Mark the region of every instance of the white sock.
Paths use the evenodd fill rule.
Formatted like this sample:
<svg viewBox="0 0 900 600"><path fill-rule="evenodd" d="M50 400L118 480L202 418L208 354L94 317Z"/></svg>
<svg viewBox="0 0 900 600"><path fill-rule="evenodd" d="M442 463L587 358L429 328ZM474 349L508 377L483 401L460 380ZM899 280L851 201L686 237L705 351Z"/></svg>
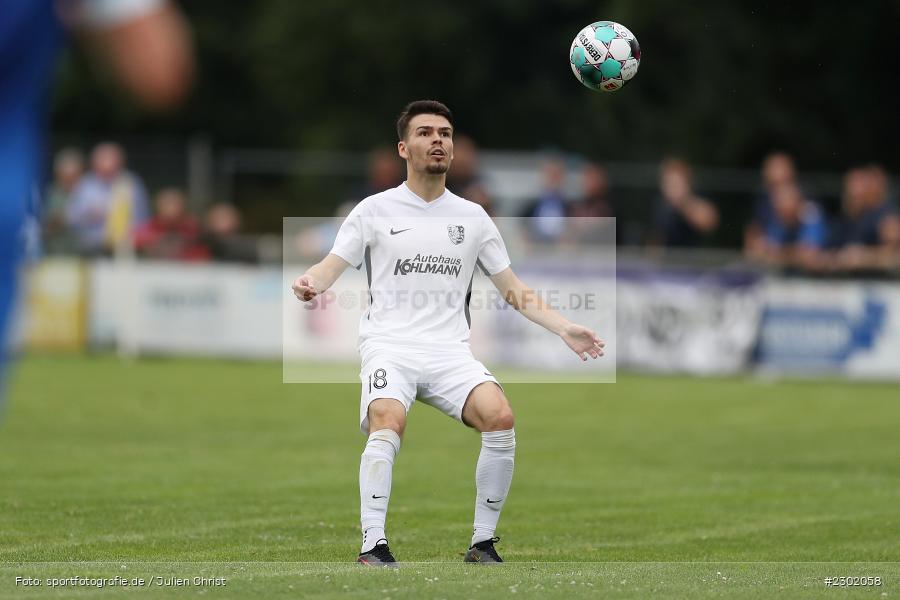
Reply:
<svg viewBox="0 0 900 600"><path fill-rule="evenodd" d="M393 461L402 444L398 433L388 429L382 429L371 433L361 457L359 478L361 506L360 510L363 539L361 553L369 552L379 541L386 538L384 530L391 487Z"/></svg>
<svg viewBox="0 0 900 600"><path fill-rule="evenodd" d="M482 446L476 469L476 496L474 526L472 545L494 537L501 510L508 494L514 470L515 438L515 429L500 431L482 432Z"/></svg>

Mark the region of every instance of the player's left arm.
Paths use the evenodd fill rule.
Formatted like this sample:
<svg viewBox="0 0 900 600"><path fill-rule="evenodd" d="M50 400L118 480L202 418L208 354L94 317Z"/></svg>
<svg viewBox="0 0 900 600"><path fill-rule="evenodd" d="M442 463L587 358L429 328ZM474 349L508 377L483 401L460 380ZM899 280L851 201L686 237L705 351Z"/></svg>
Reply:
<svg viewBox="0 0 900 600"><path fill-rule="evenodd" d="M594 332L586 327L570 322L540 298L538 294L521 281L509 266L489 278L507 302L531 321L560 336L565 343L585 362L589 356L595 359L603 355L604 341Z"/></svg>

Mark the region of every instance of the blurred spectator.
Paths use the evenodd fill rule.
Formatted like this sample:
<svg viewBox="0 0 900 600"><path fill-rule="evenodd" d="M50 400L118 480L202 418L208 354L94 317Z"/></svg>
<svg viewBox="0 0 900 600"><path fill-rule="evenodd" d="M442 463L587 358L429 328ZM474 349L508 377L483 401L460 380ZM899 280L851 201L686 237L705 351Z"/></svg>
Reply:
<svg viewBox="0 0 900 600"><path fill-rule="evenodd" d="M202 236L203 243L209 249L212 259L218 261L252 263L259 261L255 239L241 235L241 216L237 209L234 205L226 203L216 203L207 210L205 218L205 227Z"/></svg>
<svg viewBox="0 0 900 600"><path fill-rule="evenodd" d="M368 158L367 175L367 180L360 193L359 200L397 186L404 181L403 165L395 147L381 146L371 151Z"/></svg>
<svg viewBox="0 0 900 600"><path fill-rule="evenodd" d="M461 194L462 190L470 185L479 183L477 147L472 138L462 134L455 134L453 139L454 145L452 165L447 175L447 187L453 187L455 193Z"/></svg>
<svg viewBox="0 0 900 600"><path fill-rule="evenodd" d="M610 224L599 220L600 218L613 216L613 210L608 198L608 179L606 169L597 163L588 162L582 167L581 174L582 194L579 200L571 209L571 217L577 217L569 221L568 239L574 243L586 243L615 242L615 236L610 237Z"/></svg>
<svg viewBox="0 0 900 600"><path fill-rule="evenodd" d="M295 240L295 250L303 257L319 260L327 254L333 246L339 229L343 222L357 203L356 201L345 201L337 207L334 217L324 222L309 227L300 231Z"/></svg>
<svg viewBox="0 0 900 600"><path fill-rule="evenodd" d="M692 169L686 162L678 159L670 158L663 161L660 168L660 187L661 197L656 215L656 243L668 247L691 247L699 245L705 237L714 231L718 225L718 211L710 201L696 195L692 188Z"/></svg>
<svg viewBox="0 0 900 600"><path fill-rule="evenodd" d="M832 266L838 270L863 272L876 272L900 266L900 216L896 207L889 197L888 178L883 168L876 164L865 167L852 169L845 175L842 202L842 216L834 229L831 245L838 248Z"/></svg>
<svg viewBox="0 0 900 600"><path fill-rule="evenodd" d="M477 146L472 138L465 135L455 134L454 139L453 161L447 176L447 187L456 194L483 207L489 216L496 216L492 200L485 187L479 171L478 154Z"/></svg>
<svg viewBox="0 0 900 600"><path fill-rule="evenodd" d="M72 148L67 148L58 152L54 159L53 170L53 181L47 191L43 208L43 228L44 248L49 253L69 253L75 251L75 242L68 230L66 219L67 210L71 201L74 189L82 175L84 170L84 157L79 150Z"/></svg>
<svg viewBox="0 0 900 600"><path fill-rule="evenodd" d="M199 226L194 218L187 213L185 196L182 191L175 188L168 188L159 192L155 198L155 216L136 229L134 237L135 248L142 257L163 260L195 261L209 259L210 251L201 243Z"/></svg>
<svg viewBox="0 0 900 600"><path fill-rule="evenodd" d="M96 255L109 252L127 240L132 229L147 218L147 195L144 185L138 177L125 168L125 156L121 147L113 143L102 143L93 150L91 157L91 172L83 176L74 189L67 211L67 221L74 233L80 252L87 255Z"/></svg>
<svg viewBox="0 0 900 600"><path fill-rule="evenodd" d="M563 193L563 186L565 175L565 167L559 159L548 159L542 166L543 189L538 198L529 204L527 208L521 216L528 218L526 224L526 232L531 241L548 243L560 240L566 231L566 222L565 218L568 214L568 208Z"/></svg>
<svg viewBox="0 0 900 600"><path fill-rule="evenodd" d="M581 217L613 217L613 210L608 198L608 178L606 169L597 163L587 162L581 169L582 196L579 202L572 208L572 216Z"/></svg>
<svg viewBox="0 0 900 600"><path fill-rule="evenodd" d="M766 231L775 219L773 203L773 196L776 189L783 185L796 185L797 181L795 164L793 158L784 151L776 151L768 154L762 162L761 171L763 189L757 198L754 207L752 221L745 227L744 236L744 243L745 251L749 254L758 254L764 252Z"/></svg>
<svg viewBox="0 0 900 600"><path fill-rule="evenodd" d="M823 256L822 252L827 236L827 226L821 210L817 204L805 198L797 183L791 180L785 180L769 190L772 214L760 240L745 248L748 258L756 261L789 269L800 268L806 270L814 270L820 268Z"/></svg>

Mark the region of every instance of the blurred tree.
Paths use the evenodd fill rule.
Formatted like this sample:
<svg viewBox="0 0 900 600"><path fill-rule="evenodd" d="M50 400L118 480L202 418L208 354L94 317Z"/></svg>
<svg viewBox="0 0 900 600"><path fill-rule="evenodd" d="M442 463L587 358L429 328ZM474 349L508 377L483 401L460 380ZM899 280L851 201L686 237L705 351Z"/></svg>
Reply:
<svg viewBox="0 0 900 600"><path fill-rule="evenodd" d="M866 2L866 9L807 2L791 3L646 0L640 3L611 0L602 11L588 0L562 0L554 3L484 0L480 3L331 1L323 3L271 0L252 2L193 0L183 4L193 23L198 47L198 80L192 103L167 118L141 116L122 100L97 94L98 81L77 54L65 59L54 105L54 127L60 131L210 133L218 143L315 148L367 149L377 143L393 142L393 117L408 100L425 97L442 99L455 111L459 128L471 133L486 147L533 149L548 146L585 153L597 159L654 160L672 151L699 163L755 166L763 152L776 146L795 152L805 168L842 168L855 161L875 159L900 168L893 145L899 134L889 82L897 66L893 28L900 15L900 3L884 1ZM581 27L600 18L623 22L638 35L644 58L635 82L615 94L592 93L579 85L569 70L567 54L571 40Z"/></svg>

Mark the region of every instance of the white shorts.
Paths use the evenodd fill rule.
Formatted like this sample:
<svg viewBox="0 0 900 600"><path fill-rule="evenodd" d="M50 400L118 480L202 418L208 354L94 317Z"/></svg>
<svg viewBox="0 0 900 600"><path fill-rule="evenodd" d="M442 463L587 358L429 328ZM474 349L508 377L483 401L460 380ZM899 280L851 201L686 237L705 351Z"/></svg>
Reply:
<svg viewBox="0 0 900 600"><path fill-rule="evenodd" d="M362 361L360 376L362 386L360 406L360 428L364 435L369 435L368 406L373 400L381 398L392 398L400 401L408 412L417 398L462 423L462 411L469 394L478 384L489 381L501 385L485 366L474 357L467 343L422 346L368 341L360 349Z"/></svg>

